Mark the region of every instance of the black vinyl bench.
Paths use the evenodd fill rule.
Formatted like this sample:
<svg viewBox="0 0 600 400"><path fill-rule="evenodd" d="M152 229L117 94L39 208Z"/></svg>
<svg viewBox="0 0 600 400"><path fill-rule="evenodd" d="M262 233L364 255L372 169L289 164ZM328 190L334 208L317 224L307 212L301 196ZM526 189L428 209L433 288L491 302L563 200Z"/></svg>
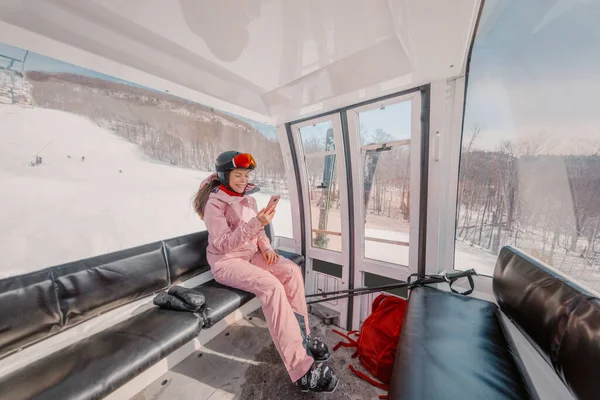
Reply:
<svg viewBox="0 0 600 400"><path fill-rule="evenodd" d="M518 250L508 246L501 250L495 269L493 280L493 291L498 304L429 287L418 287L411 291L406 315L398 347L388 399L533 399L540 398L508 332L507 323L513 323L553 369L576 399L600 399L600 301L598 297ZM504 313L510 322L501 317Z"/></svg>
<svg viewBox="0 0 600 400"><path fill-rule="evenodd" d="M116 308L154 295L160 291L210 270L205 253L209 236L205 231L49 268L31 273L0 280L0 361L25 348ZM205 319L189 313L161 309L155 306L27 365L0 378L0 399L99 399L109 394L197 336L202 329L207 329L252 299L255 295L221 285L212 280L197 287L206 295ZM304 261L302 257L291 253L280 252L302 266Z"/></svg>

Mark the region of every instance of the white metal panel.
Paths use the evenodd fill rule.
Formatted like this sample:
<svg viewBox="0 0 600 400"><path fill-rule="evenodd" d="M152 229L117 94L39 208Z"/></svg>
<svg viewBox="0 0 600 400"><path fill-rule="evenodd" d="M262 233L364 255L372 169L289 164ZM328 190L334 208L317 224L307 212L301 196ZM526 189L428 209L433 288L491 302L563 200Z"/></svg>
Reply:
<svg viewBox="0 0 600 400"><path fill-rule="evenodd" d="M420 197L421 189L421 144L421 117L422 111L421 96L418 92L411 100L412 123L411 132L411 159L410 182L411 189L410 198L410 231L409 235L411 243L409 250L409 267L414 272L418 272L419 236L419 218L421 201Z"/></svg>
<svg viewBox="0 0 600 400"><path fill-rule="evenodd" d="M443 149L441 146L442 140L446 138L445 113L452 110L446 107L452 105L446 103L446 80L433 82L430 87L430 113L429 136L428 183L427 215L425 272L428 274L434 274L438 273L438 267L444 269L443 266L448 264L440 263L439 256L439 243L443 239L440 234L440 221L442 210L446 206L442 203L443 195L442 197L443 184L442 177L445 159Z"/></svg>
<svg viewBox="0 0 600 400"><path fill-rule="evenodd" d="M444 266L443 269L454 269L455 240L456 218L456 211L458 191L459 169L461 146L464 104L465 86L465 78L461 77L454 81L453 106L451 118L447 121L449 130L442 145L446 155L444 164L442 182L444 182L443 192L444 196L443 198L441 216L444 220L445 229L440 229L440 233L443 237L439 243L438 252L440 266Z"/></svg>

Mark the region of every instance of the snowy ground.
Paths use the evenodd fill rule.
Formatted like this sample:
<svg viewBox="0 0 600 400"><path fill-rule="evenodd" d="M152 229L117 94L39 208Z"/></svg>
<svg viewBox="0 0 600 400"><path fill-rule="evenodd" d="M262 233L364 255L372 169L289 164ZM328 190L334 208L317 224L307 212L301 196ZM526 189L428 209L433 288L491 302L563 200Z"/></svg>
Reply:
<svg viewBox="0 0 600 400"><path fill-rule="evenodd" d="M556 247L550 257L551 241L552 237L541 228L535 228L519 225L518 234L515 226L511 230L503 228L498 248L508 245L515 246L526 253L547 263L553 268L596 291L600 291L600 265L593 256L586 260L584 256L586 249L590 246L585 236L579 237L574 251L564 249L565 241L570 244L570 235L567 239L564 234L560 237ZM476 268L480 274L493 275L493 265L490 261L495 260L496 255L485 246L489 247L498 234L496 227L488 224L481 226L477 222L477 229L459 227L457 231L456 250L456 269ZM481 210L472 210L474 222L482 220ZM573 215L563 213L562 217L567 225L572 220ZM464 207L459 213L459 221L464 225ZM492 265L487 272L484 266ZM482 247L476 243L485 244Z"/></svg>
<svg viewBox="0 0 600 400"><path fill-rule="evenodd" d="M366 237L406 242L409 242L408 223L381 216L369 215L367 219L367 223L364 232ZM404 265L408 265L409 259L409 250L408 246L378 242L367 240L365 243L365 254L366 258ZM326 230L334 232L343 232L341 226L340 209L330 209L328 216ZM342 243L342 237L328 234L327 250L341 251ZM311 210L312 229L317 229L319 225L319 207L312 205Z"/></svg>
<svg viewBox="0 0 600 400"><path fill-rule="evenodd" d="M54 110L0 104L0 224L0 250L3 255L0 267L0 278L23 273L54 265L202 230L205 226L192 209L191 200L201 181L208 173L159 164L146 157L131 144L79 116ZM273 224L279 236L291 236L290 202L281 201ZM41 153L43 164L34 168L28 165L38 151L47 145ZM269 195L258 193L256 197L260 206L268 201Z"/></svg>
<svg viewBox="0 0 600 400"><path fill-rule="evenodd" d="M473 268L481 275L493 276L493 273L497 256L486 249L457 239L456 243L455 268L461 270ZM584 260L575 253L571 253L565 257L562 269L557 266L561 264L562 256L557 254L554 259L555 264L552 268L556 269L590 289L600 292L600 274L598 266L591 266L585 265ZM530 253L531 246L525 241L521 241L522 245L518 246L523 252Z"/></svg>
<svg viewBox="0 0 600 400"><path fill-rule="evenodd" d="M461 241L456 241L455 256L455 269L462 270L467 270L473 268L481 275L492 276L496 263L497 257L488 251L479 247L470 245Z"/></svg>

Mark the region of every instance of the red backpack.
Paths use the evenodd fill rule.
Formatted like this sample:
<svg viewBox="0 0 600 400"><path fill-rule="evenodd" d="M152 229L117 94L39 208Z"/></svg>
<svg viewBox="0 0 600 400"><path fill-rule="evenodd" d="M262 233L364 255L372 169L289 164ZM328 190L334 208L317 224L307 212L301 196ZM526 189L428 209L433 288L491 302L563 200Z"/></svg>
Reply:
<svg viewBox="0 0 600 400"><path fill-rule="evenodd" d="M349 365L350 370L358 376L376 386L386 390L390 381L398 343L407 306L407 301L401 298L381 293L374 301L372 305L372 313L363 323L360 334L356 331L351 331L346 335L336 330L334 332L346 338L348 342L340 342L334 347L334 351L342 347L356 347L356 351L352 358L358 357L360 361L367 371L382 382L376 381ZM351 339L351 335L359 336L357 340Z"/></svg>

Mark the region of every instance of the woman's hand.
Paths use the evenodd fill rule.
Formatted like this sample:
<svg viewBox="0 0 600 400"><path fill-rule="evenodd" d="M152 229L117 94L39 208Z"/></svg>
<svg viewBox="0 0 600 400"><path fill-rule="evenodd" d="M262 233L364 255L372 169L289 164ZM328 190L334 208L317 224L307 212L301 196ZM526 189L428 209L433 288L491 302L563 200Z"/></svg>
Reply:
<svg viewBox="0 0 600 400"><path fill-rule="evenodd" d="M264 208L257 213L257 218L262 225L265 226L269 224L272 220L275 214L275 209L265 210Z"/></svg>
<svg viewBox="0 0 600 400"><path fill-rule="evenodd" d="M268 265L270 265L279 261L280 256L273 249L269 249L265 251L262 254Z"/></svg>

